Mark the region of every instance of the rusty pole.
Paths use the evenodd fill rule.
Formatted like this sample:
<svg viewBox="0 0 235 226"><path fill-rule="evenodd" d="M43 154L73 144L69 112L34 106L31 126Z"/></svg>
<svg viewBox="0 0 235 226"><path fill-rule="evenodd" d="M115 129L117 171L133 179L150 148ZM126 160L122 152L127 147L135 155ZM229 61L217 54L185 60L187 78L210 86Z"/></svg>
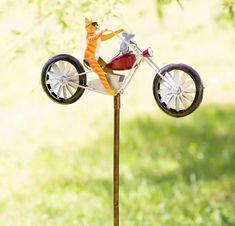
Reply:
<svg viewBox="0 0 235 226"><path fill-rule="evenodd" d="M114 214L114 226L119 226L119 134L120 114L120 94L116 94L118 95L114 96L114 149L113 176L113 204L114 210L113 208Z"/></svg>

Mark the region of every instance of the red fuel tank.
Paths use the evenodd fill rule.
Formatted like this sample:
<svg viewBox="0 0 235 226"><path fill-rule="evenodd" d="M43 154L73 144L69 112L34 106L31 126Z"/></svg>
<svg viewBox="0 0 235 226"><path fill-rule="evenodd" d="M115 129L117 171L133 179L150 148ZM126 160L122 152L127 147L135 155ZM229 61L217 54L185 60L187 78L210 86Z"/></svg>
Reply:
<svg viewBox="0 0 235 226"><path fill-rule="evenodd" d="M132 68L136 61L136 57L135 54L131 53L127 53L120 56L115 57L107 64L106 64L105 68L113 70L128 70Z"/></svg>

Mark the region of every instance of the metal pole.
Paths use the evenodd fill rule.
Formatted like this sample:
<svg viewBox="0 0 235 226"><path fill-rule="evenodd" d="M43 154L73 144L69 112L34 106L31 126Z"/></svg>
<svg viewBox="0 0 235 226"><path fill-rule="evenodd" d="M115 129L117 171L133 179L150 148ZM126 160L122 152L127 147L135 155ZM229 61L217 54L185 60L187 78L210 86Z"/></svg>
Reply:
<svg viewBox="0 0 235 226"><path fill-rule="evenodd" d="M114 149L113 176L113 193L114 221L114 226L119 226L119 134L120 114L120 94L116 94L118 95L114 96Z"/></svg>

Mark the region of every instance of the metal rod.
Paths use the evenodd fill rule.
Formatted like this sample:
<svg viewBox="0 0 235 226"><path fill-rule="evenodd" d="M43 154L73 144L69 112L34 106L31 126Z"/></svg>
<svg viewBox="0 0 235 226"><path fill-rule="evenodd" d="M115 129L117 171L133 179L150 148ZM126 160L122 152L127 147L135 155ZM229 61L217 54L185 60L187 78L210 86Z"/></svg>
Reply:
<svg viewBox="0 0 235 226"><path fill-rule="evenodd" d="M119 226L119 134L120 114L120 94L116 94L118 95L114 96L114 149L113 176L113 204L114 210L113 208L114 214L114 226Z"/></svg>

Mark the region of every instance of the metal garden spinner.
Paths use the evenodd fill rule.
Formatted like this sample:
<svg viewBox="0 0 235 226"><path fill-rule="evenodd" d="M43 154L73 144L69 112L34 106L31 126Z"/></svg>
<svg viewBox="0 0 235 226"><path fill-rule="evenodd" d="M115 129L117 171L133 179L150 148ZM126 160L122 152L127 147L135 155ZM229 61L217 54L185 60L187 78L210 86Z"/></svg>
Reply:
<svg viewBox="0 0 235 226"><path fill-rule="evenodd" d="M114 96L118 94L122 94L128 86L142 62L146 62L153 70L155 76L153 82L153 95L159 107L166 113L174 117L182 117L188 115L198 108L203 98L203 86L202 81L198 73L191 67L185 64L169 64L160 69L151 58L153 55L153 51L150 47L144 50L134 41L134 35L124 31L121 36L116 32L106 30L102 32L109 32L120 39L121 41L119 54L114 57L106 64L103 60L100 66L105 74L109 86L115 91ZM96 92L109 95L101 79L97 77L97 73L93 70L88 62L84 60L83 65L73 56L66 54L59 54L49 59L45 64L42 70L41 77L41 82L44 90L49 97L56 102L62 104L71 104L78 100L83 94L85 90L95 91Z"/></svg>

